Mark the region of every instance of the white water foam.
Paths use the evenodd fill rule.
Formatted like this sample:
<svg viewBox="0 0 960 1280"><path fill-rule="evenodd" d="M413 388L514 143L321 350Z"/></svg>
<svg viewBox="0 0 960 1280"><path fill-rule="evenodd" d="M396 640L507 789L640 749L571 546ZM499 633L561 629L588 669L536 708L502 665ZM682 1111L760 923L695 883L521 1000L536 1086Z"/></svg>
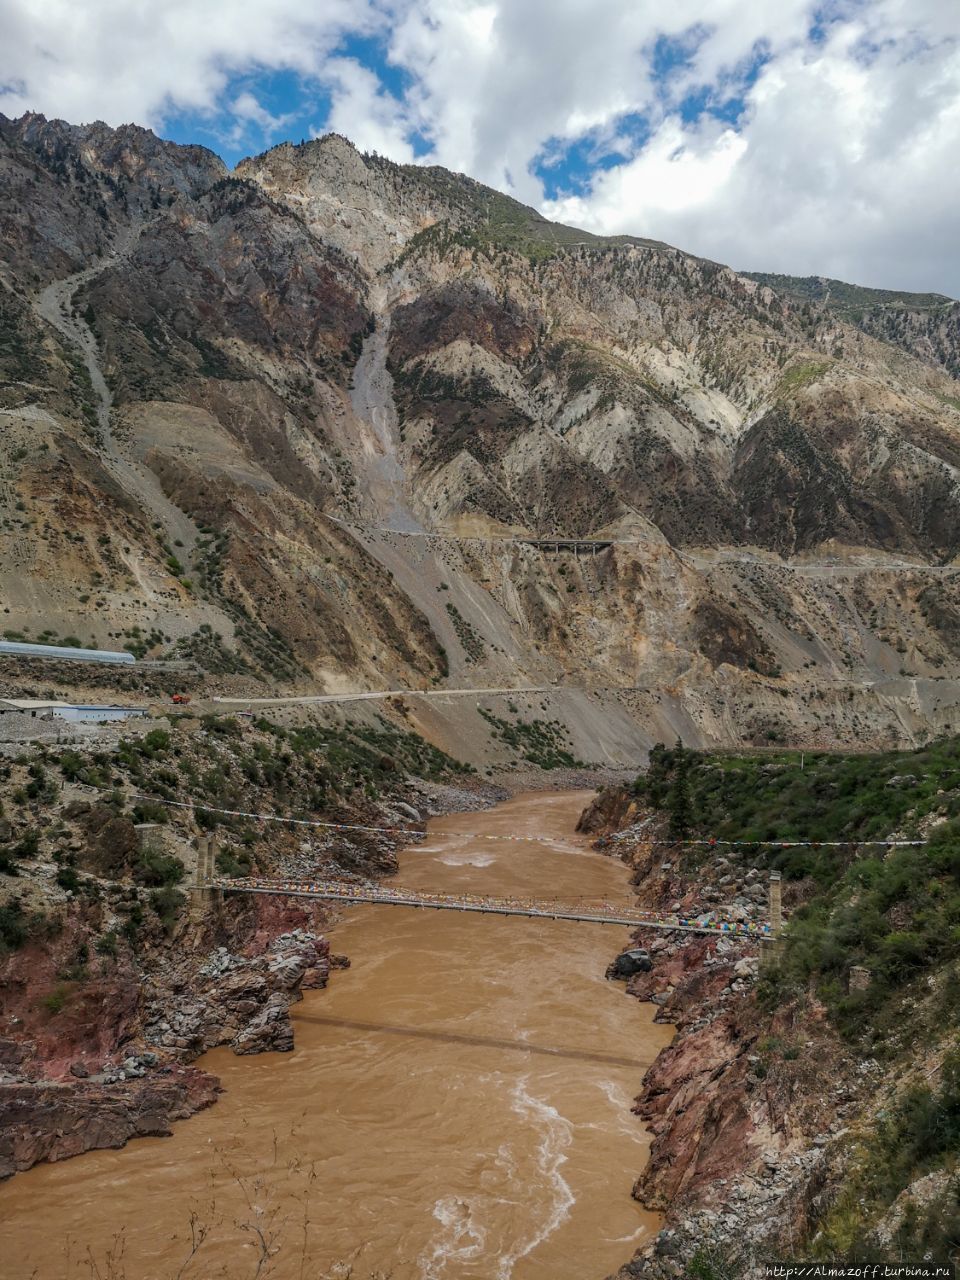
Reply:
<svg viewBox="0 0 960 1280"><path fill-rule="evenodd" d="M438 861L448 866L460 866L469 865L479 867L486 867L496 862L496 855L492 854L476 852L465 852L463 853L452 853L440 857Z"/></svg>
<svg viewBox="0 0 960 1280"><path fill-rule="evenodd" d="M486 1230L475 1222L471 1204L451 1194L438 1200L433 1208L433 1215L441 1225L442 1230L429 1256L420 1255L419 1263L423 1280L440 1280L451 1264L462 1264L482 1258L486 1239Z"/></svg>
<svg viewBox="0 0 960 1280"><path fill-rule="evenodd" d="M620 1132L638 1141L644 1132L632 1109L634 1097L622 1086L611 1080L593 1082L604 1094L608 1102L615 1111L615 1121ZM595 1128L609 1128L608 1124L598 1123Z"/></svg>
<svg viewBox="0 0 960 1280"><path fill-rule="evenodd" d="M524 1119L533 1121L539 1125L542 1135L538 1151L538 1164L551 1198L547 1205L545 1219L527 1240L521 1242L498 1260L497 1280L511 1280L515 1264L547 1239L567 1217L576 1199L560 1170L567 1159L565 1151L573 1139L573 1125L552 1106L530 1094L527 1087L528 1076L518 1081L512 1092L512 1109Z"/></svg>
<svg viewBox="0 0 960 1280"><path fill-rule="evenodd" d="M595 1084L603 1093L611 1105L619 1109L631 1107L631 1099L624 1088L616 1082L608 1080L596 1080Z"/></svg>
<svg viewBox="0 0 960 1280"><path fill-rule="evenodd" d="M645 1237L648 1233L646 1228L641 1226L634 1232L624 1236L618 1237L606 1237L611 1243L624 1244L631 1244L636 1243Z"/></svg>

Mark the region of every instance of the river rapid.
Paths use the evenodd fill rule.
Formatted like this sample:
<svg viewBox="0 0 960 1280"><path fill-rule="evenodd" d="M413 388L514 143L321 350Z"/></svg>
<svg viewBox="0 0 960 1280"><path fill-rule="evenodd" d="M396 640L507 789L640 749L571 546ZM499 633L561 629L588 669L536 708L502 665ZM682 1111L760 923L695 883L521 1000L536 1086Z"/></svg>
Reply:
<svg viewBox="0 0 960 1280"><path fill-rule="evenodd" d="M603 977L606 964L629 939L625 928L362 905L347 910L329 933L333 949L351 956L351 969L333 972L327 991L307 993L295 1011L296 1048L292 1054L237 1058L225 1049L208 1054L197 1064L220 1076L226 1091L216 1106L178 1125L172 1138L133 1141L124 1150L95 1152L20 1175L0 1190L5 1279L201 1280L260 1276L288 1280L579 1280L600 1279L629 1257L658 1221L630 1199L630 1186L647 1159L647 1137L629 1108L647 1066L670 1038L670 1029L652 1023L653 1007L639 1004ZM432 819L425 842L402 853L397 885L448 892L632 901L626 867L589 849L573 830L589 792L521 794L491 810ZM468 834L533 836L531 843L474 839Z"/></svg>

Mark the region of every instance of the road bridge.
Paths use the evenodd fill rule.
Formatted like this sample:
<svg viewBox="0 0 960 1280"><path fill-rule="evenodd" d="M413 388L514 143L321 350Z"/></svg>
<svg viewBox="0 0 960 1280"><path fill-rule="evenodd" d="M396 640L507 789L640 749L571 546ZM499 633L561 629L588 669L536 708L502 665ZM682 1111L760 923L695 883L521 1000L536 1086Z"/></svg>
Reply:
<svg viewBox="0 0 960 1280"><path fill-rule="evenodd" d="M561 552L572 553L577 559L581 556L594 556L614 545L614 539L578 538L531 538L517 538L517 544L529 546L544 553L560 554Z"/></svg>
<svg viewBox="0 0 960 1280"><path fill-rule="evenodd" d="M516 898L501 898L472 894L451 895L418 891L388 886L327 879L306 881L275 878L250 877L238 879L214 878L205 881L203 887L222 892L310 898L353 905L366 904L555 920L561 920L699 934L717 934L762 940L774 937L771 925L764 922L746 922L714 918L712 912L695 915L656 912L627 905L596 901L567 902Z"/></svg>
<svg viewBox="0 0 960 1280"><path fill-rule="evenodd" d="M683 564L699 570L709 570L738 565L759 569L787 571L801 577L820 579L843 579L877 571L929 574L935 577L949 577L960 575L960 563L937 564L887 557L873 553L846 561L831 557L817 561L779 559L773 553L747 552L731 548L709 548L677 547L656 536L595 536L541 535L518 533L454 534L438 531L359 524L325 513L326 519L352 533L422 540L428 543L443 543L493 547L499 545L530 547L545 552L571 551L575 553L596 554L613 546L648 548L672 552Z"/></svg>

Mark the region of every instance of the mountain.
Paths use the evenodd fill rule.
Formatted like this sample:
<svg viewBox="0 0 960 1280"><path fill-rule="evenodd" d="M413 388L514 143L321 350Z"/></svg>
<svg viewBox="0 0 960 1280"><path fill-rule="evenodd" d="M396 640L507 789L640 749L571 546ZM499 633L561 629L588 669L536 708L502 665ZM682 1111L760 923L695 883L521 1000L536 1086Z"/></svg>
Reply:
<svg viewBox="0 0 960 1280"><path fill-rule="evenodd" d="M923 295L905 304L744 275L652 240L598 237L559 225L460 174L362 155L341 136L275 148L228 171L210 151L163 142L139 127L74 126L30 115L0 122L0 417L3 433L0 585L8 634L65 637L198 664L197 692L246 693L391 688L576 687L546 697L590 760L679 731L690 741L904 739L950 723L960 651L960 590L952 563L960 547L960 388L953 304ZM919 338L923 315L943 338L934 351Z"/></svg>
<svg viewBox="0 0 960 1280"><path fill-rule="evenodd" d="M781 293L803 300L808 305L806 314L812 318L814 308L820 312L830 312L873 336L902 347L923 360L940 365L955 378L960 374L960 302L939 294L901 292L862 287L823 277L797 277L764 273L744 273L750 278Z"/></svg>

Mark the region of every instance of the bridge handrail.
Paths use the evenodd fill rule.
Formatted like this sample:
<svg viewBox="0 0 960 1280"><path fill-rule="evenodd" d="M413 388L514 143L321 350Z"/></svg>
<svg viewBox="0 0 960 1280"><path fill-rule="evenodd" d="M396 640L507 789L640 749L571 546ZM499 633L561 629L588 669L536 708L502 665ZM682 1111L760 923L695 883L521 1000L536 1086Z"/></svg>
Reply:
<svg viewBox="0 0 960 1280"><path fill-rule="evenodd" d="M601 903L601 909L590 911L570 903L510 898L492 898L479 895L444 895L387 887L358 886L347 882L327 881L304 881L265 877L233 879L222 878L211 881L210 887L229 892L308 897L351 904L363 903L552 919L567 919L576 921L708 934L716 933L741 937L763 938L772 936L770 925L766 922L710 920L672 913L659 913Z"/></svg>

